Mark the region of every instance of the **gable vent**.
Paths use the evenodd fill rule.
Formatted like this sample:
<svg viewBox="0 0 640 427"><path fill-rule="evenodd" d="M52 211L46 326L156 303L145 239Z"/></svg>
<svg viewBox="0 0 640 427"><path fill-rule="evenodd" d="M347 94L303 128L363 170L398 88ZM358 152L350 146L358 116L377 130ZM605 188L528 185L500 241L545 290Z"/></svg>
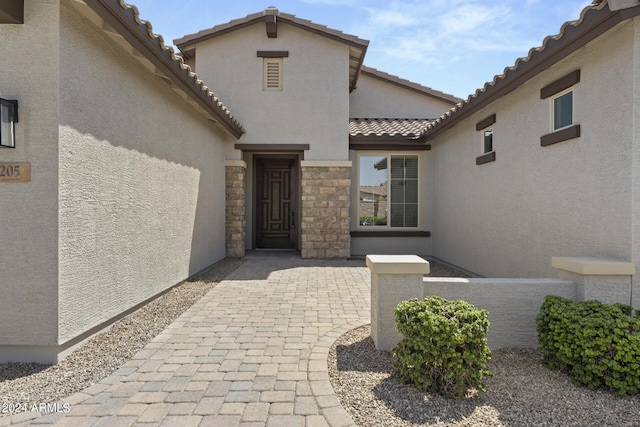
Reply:
<svg viewBox="0 0 640 427"><path fill-rule="evenodd" d="M282 58L264 58L264 69L263 90L268 91L282 91L282 65L283 63Z"/></svg>

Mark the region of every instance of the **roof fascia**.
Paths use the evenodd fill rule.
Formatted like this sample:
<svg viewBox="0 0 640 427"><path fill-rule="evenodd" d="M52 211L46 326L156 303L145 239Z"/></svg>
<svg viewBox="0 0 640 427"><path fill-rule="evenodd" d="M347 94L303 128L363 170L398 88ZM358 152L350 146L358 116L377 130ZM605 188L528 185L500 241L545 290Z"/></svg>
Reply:
<svg viewBox="0 0 640 427"><path fill-rule="evenodd" d="M191 47L197 44L207 40L219 37L256 24L265 21L265 17L262 15L246 22L244 22L207 34L198 37L190 38L186 36L172 41L178 48L178 49L184 53Z"/></svg>
<svg viewBox="0 0 640 427"><path fill-rule="evenodd" d="M284 23L296 28L313 33L337 42L345 44L361 52L358 58L354 58L359 62L355 69L355 73L350 83L349 90L351 92L356 88L357 82L363 65L369 42L365 40L359 42L355 40L350 40L346 37L341 37L338 35L301 23L282 15L275 15L277 23ZM185 59L189 59L193 57L192 49L196 44L260 23L264 23L267 15L261 14L256 14L254 18L248 20L210 33L192 37L186 36L179 39L175 39L174 43L184 55Z"/></svg>
<svg viewBox="0 0 640 427"><path fill-rule="evenodd" d="M211 98L206 95L201 88L190 82L193 78L189 76L187 70L175 66L174 61L171 56L171 52L162 48L158 38L152 39L148 34L147 27L136 23L133 9L122 9L119 0L85 0L86 4L92 8L100 17L123 36L130 44L150 61L163 73L170 78L173 83L183 91L214 118L221 126L237 139L244 133L243 129L235 125L230 118L217 109Z"/></svg>
<svg viewBox="0 0 640 427"><path fill-rule="evenodd" d="M504 78L495 80L495 84L487 88L485 92L476 91L477 97L465 101L459 109L452 111L450 116L444 118L442 124L438 124L422 136L422 140L430 140L491 103L506 95L534 77L620 23L630 18L640 15L640 6L611 13L607 7L596 11L591 19L582 23L576 27L568 27L564 36L559 40L550 40L542 52L534 52L529 61L521 62L517 70L507 70Z"/></svg>

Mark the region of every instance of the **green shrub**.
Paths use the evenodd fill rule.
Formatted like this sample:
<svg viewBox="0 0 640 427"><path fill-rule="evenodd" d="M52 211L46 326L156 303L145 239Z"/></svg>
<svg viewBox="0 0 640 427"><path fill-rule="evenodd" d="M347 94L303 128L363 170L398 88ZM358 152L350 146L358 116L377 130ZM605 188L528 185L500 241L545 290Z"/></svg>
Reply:
<svg viewBox="0 0 640 427"><path fill-rule="evenodd" d="M420 389L435 392L445 397L465 397L469 388L474 387L481 391L487 390L482 379L493 374L487 369L486 364L492 357L486 342L486 335L489 325L487 310L479 310L465 301L450 301L434 295L423 300L413 299L401 302L394 311L397 329L405 336L392 351L397 360L394 365L401 380L411 383Z"/></svg>
<svg viewBox="0 0 640 427"><path fill-rule="evenodd" d="M608 388L620 395L632 395L640 393L640 317L632 317L633 310L631 306L622 304L607 305L596 301L587 301L576 303L571 300L557 296L547 296L536 319L539 345L544 354L544 364L550 368L561 370L569 374L574 383L592 388Z"/></svg>

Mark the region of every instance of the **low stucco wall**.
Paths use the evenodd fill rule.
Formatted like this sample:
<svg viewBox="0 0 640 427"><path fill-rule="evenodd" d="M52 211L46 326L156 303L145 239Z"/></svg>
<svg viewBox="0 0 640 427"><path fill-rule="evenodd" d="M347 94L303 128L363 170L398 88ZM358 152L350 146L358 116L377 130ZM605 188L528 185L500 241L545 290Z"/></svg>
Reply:
<svg viewBox="0 0 640 427"><path fill-rule="evenodd" d="M423 279L422 297L437 295L447 299L456 300L461 299L474 305L479 309L486 309L489 313L490 327L487 336L488 345L493 350L505 347L537 347L536 317L546 295L556 295L575 300L576 292L576 287L574 282L570 280L554 279L476 279L427 277Z"/></svg>
<svg viewBox="0 0 640 427"><path fill-rule="evenodd" d="M400 302L414 298L420 299L436 295L451 300L463 300L471 303L480 309L486 309L489 313L490 328L487 337L488 344L491 349L507 347L537 347L536 317L546 295L557 295L576 300L576 283L571 280L557 279L482 279L422 277L430 271L429 262L415 255L367 255L366 262L371 271L371 334L377 349L388 351L396 345L403 336L395 328L394 309Z"/></svg>
<svg viewBox="0 0 640 427"><path fill-rule="evenodd" d="M631 285L636 269L635 263L605 258L573 257L553 257L552 264L557 270L560 279L535 278L531 279L460 278L423 277L431 271L429 262L415 255L367 255L366 262L371 271L371 335L378 350L391 350L403 336L395 328L394 309L400 302L414 298L421 299L432 296L438 296L450 300L463 300L488 311L490 324L487 340L491 349L506 347L538 347L536 318L547 295L557 295L577 301L598 300L607 304L619 303L628 304L632 302Z"/></svg>

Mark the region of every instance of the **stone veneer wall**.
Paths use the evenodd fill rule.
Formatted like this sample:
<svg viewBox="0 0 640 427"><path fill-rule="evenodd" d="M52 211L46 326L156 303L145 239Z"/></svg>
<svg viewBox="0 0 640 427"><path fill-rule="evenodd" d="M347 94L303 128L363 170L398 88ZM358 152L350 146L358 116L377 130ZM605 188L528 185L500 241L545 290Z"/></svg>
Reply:
<svg viewBox="0 0 640 427"><path fill-rule="evenodd" d="M226 220L225 224L226 252L226 256L230 258L242 258L245 254L245 243L246 225L245 212L246 202L245 198L246 164L243 162L228 162L226 166L226 203L225 208Z"/></svg>
<svg viewBox="0 0 640 427"><path fill-rule="evenodd" d="M350 162L302 162L301 172L302 188L301 253L302 258L348 258L350 254L350 209L351 169Z"/></svg>

